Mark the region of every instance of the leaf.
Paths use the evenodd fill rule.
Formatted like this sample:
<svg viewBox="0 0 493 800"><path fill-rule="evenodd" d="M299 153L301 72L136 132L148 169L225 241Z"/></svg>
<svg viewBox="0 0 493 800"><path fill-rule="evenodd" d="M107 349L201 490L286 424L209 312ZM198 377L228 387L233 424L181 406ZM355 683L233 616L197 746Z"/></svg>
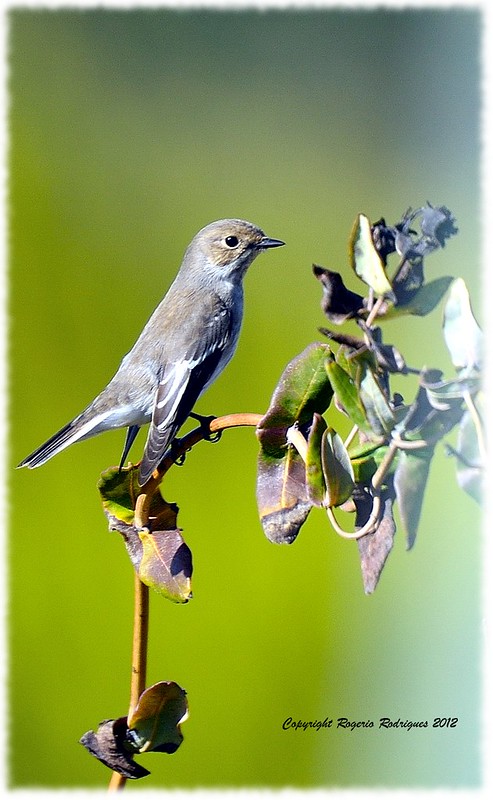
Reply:
<svg viewBox="0 0 493 800"><path fill-rule="evenodd" d="M400 518L406 535L407 549L411 549L415 541L422 509L422 505L432 457L435 449L431 446L414 450L400 450L397 459L397 464L394 476L394 485Z"/></svg>
<svg viewBox="0 0 493 800"><path fill-rule="evenodd" d="M478 413L477 419L473 418L468 408L464 414L459 427L456 456L457 456L457 478L459 486L477 502L482 503L484 488L484 467L481 450L479 443L479 438L484 436L482 417L484 417L484 394L480 391L474 398L474 405ZM479 432L477 426L479 425Z"/></svg>
<svg viewBox="0 0 493 800"><path fill-rule="evenodd" d="M463 414L462 404L452 404L448 410L439 410L431 405L425 386L421 385L413 402L409 407L404 417L397 423L395 428L396 432L408 439L423 439L429 441L436 441L446 435L460 420ZM430 373L429 369L422 374L426 376Z"/></svg>
<svg viewBox="0 0 493 800"><path fill-rule="evenodd" d="M367 420L365 408L362 403L358 387L352 377L332 358L328 358L326 364L326 370L335 395L340 406L342 406L352 422L360 428L365 434L371 438L376 438L372 427Z"/></svg>
<svg viewBox="0 0 493 800"><path fill-rule="evenodd" d="M307 433L315 413L322 414L329 406L333 393L325 368L325 360L330 350L329 346L316 343L310 345L287 365L273 394L269 408L257 427L257 434L261 448L258 459L257 500L260 517L266 536L275 543L293 543L311 508L306 486L305 464L296 450L287 442L287 430L296 424L303 433Z"/></svg>
<svg viewBox="0 0 493 800"><path fill-rule="evenodd" d="M349 456L341 438L334 429L329 427L323 432L321 447L321 461L326 487L326 495L325 502L330 507L342 505L351 495L354 488L354 474Z"/></svg>
<svg viewBox="0 0 493 800"><path fill-rule="evenodd" d="M463 403L465 394L475 395L480 388L480 379L478 374L467 374L454 380L444 381L440 379L442 373L438 370L423 370L421 377L421 384L425 389L428 401L433 408L443 411L460 408Z"/></svg>
<svg viewBox="0 0 493 800"><path fill-rule="evenodd" d="M183 740L180 725L188 718L188 705L185 691L175 682L167 682L161 681L144 690L139 699L137 705L128 718L129 735L138 752L155 751L169 753L175 753Z"/></svg>
<svg viewBox="0 0 493 800"><path fill-rule="evenodd" d="M388 445L380 445L372 443L365 443L365 445L355 451L353 456L353 448L350 448L350 454L355 483L368 485L377 469L387 453L388 449ZM388 474L394 471L390 467Z"/></svg>
<svg viewBox="0 0 493 800"><path fill-rule="evenodd" d="M133 761L132 756L135 751L129 748L126 738L127 734L127 717L121 717L116 720L105 720L101 722L96 732L92 730L85 733L79 741L91 754L106 766L128 779L138 779L151 774L145 768Z"/></svg>
<svg viewBox="0 0 493 800"><path fill-rule="evenodd" d="M186 603L191 597L192 556L177 527L178 508L175 504L166 502L158 490L153 494L149 514L149 530L142 531L134 525L134 508L137 498L141 491L138 481L139 467L135 466L120 471L115 466L102 473L98 486L110 530L116 530L123 536L128 554L136 571L143 583L173 602Z"/></svg>
<svg viewBox="0 0 493 800"><path fill-rule="evenodd" d="M321 458L322 438L327 428L327 424L322 416L318 414L314 414L313 420L308 439L307 447L306 470L306 485L308 498L313 505L322 506L325 499L326 487L322 467Z"/></svg>
<svg viewBox="0 0 493 800"><path fill-rule="evenodd" d="M374 436L381 436L390 432L393 428L395 424L395 418L392 410L381 388L373 370L368 365L363 363L361 375L359 382L359 390L361 401L364 407L367 420L370 425L373 432Z"/></svg>
<svg viewBox="0 0 493 800"><path fill-rule="evenodd" d="M371 594L376 588L388 556L393 547L396 526L393 514L393 496L386 496L382 492L383 512L378 527L374 532L362 536L357 540L360 558L364 588L365 594Z"/></svg>
<svg viewBox="0 0 493 800"><path fill-rule="evenodd" d="M289 446L286 450L283 458L273 459L260 452L258 459L257 486L257 502L261 521L265 534L270 541L279 544L291 544L297 537L300 527L305 521L312 506L307 493L305 465L301 457L293 447Z"/></svg>
<svg viewBox="0 0 493 800"><path fill-rule="evenodd" d="M138 570L138 574L143 583L173 602L186 603L192 596L191 588L192 560L191 551L183 540L179 529L160 531L139 531L139 537L143 546L142 556Z"/></svg>
<svg viewBox="0 0 493 800"><path fill-rule="evenodd" d="M301 427L307 422L311 421L314 413L324 413L330 404L333 392L325 370L325 360L331 351L327 344L313 343L291 361L284 370L272 397L268 410L257 427L257 434L264 454L278 459L284 456L286 445L286 431L296 422Z"/></svg>
<svg viewBox="0 0 493 800"><path fill-rule="evenodd" d="M317 265L313 265L313 270L314 274L321 283L323 290L323 295L321 305L323 311L330 321L338 325L342 324L347 320L355 316L364 309L364 300L362 296L353 292L346 287L341 275L338 273L321 267Z"/></svg>
<svg viewBox="0 0 493 800"><path fill-rule="evenodd" d="M103 507L107 516L115 522L133 523L136 500L141 491L138 481L138 467L131 467L120 470L113 466L103 472L97 485L101 496Z"/></svg>
<svg viewBox="0 0 493 800"><path fill-rule="evenodd" d="M432 312L441 300L447 291L453 279L451 276L442 276L423 285L414 293L410 293L410 298L407 302L401 303L387 307L379 317L385 319L390 319L406 315L425 316Z"/></svg>
<svg viewBox="0 0 493 800"><path fill-rule="evenodd" d="M365 215L359 214L353 227L350 243L350 250L352 266L356 274L374 291L377 296L384 296L391 300L395 297L386 274L383 262L373 242L370 220Z"/></svg>
<svg viewBox="0 0 493 800"><path fill-rule="evenodd" d="M472 311L469 293L463 278L457 278L452 284L444 310L443 325L443 335L453 363L456 369L469 371L474 368L481 369L482 363L483 335Z"/></svg>

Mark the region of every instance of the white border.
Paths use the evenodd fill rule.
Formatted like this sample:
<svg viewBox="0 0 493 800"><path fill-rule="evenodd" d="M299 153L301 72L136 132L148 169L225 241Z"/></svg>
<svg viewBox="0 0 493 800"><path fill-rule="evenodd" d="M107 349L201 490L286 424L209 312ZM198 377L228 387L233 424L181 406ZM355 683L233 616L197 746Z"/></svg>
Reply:
<svg viewBox="0 0 493 800"><path fill-rule="evenodd" d="M0 272L0 423L0 440L2 457L0 461L0 512L6 518L6 442L8 373L7 360L7 266L8 260L7 219L8 207L7 160L8 148L7 125L8 98L7 39L6 13L13 8L109 8L118 9L141 8L161 8L272 9L285 10L331 8L363 9L368 8L475 8L481 11L485 24L483 35L483 100L482 119L483 165L482 182L483 230L482 259L484 273L485 299L493 296L493 266L488 268L491 232L490 212L493 208L493 166L490 142L491 89L493 82L493 3L489 0L462 0L457 2L418 0L411 2L361 0L357 2L318 0L307 2L303 0L270 0L266 2L235 0L201 2L197 0L134 0L130 3L119 0L79 0L0 0L0 96L2 144L0 203L0 251L2 268ZM490 501L484 511L483 636L483 674L485 679L483 714L483 754L484 784L479 790L398 790L388 789L362 790L322 789L301 791L288 789L278 791L262 790L147 790L143 787L128 787L125 791L136 791L147 798L169 796L176 800L186 800L199 794L229 800L234 797L263 798L272 796L297 800L308 794L315 800L328 797L345 800L416 797L435 800L493 798L493 705L491 644L493 636L491 609L493 598L493 547L492 540L493 532L486 529L493 512ZM0 776L0 790L22 800L33 797L69 797L106 796L107 790L7 790L2 769ZM7 673L5 659L0 659L0 679L3 689L0 693L0 747L2 756L6 753L8 712L5 693ZM3 653L7 653L5 626L7 598L5 526L0 526L4 556L0 584L2 607L1 626ZM487 351L486 389L487 397L493 397L491 358L488 346ZM485 308L486 338L489 345L492 312ZM485 495L493 496L487 482Z"/></svg>

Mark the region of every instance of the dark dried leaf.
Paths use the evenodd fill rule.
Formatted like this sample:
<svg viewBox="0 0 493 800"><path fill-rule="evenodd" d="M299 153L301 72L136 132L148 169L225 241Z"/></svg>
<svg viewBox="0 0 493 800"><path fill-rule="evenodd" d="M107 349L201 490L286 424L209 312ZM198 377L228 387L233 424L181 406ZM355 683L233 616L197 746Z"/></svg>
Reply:
<svg viewBox="0 0 493 800"><path fill-rule="evenodd" d="M313 265L313 271L323 288L323 295L321 305L322 309L331 322L338 325L342 324L347 320L358 315L364 308L364 300L362 296L353 292L346 287L340 274L321 267L317 265Z"/></svg>
<svg viewBox="0 0 493 800"><path fill-rule="evenodd" d="M131 748L127 740L127 717L122 717L115 720L105 720L99 726L97 731L89 731L81 737L80 742L89 752L106 766L128 779L139 779L151 773L131 759L136 750Z"/></svg>
<svg viewBox="0 0 493 800"><path fill-rule="evenodd" d="M358 545L365 594L371 594L376 588L388 556L393 547L396 526L393 514L393 505L394 499L392 495L382 493L382 500L383 510L379 524L375 532L364 535L357 540Z"/></svg>
<svg viewBox="0 0 493 800"><path fill-rule="evenodd" d="M424 281L424 274L423 259L421 255L414 255L414 257L408 256L401 263L392 281L392 287L395 298L395 306L408 308L414 300L418 292L422 289Z"/></svg>
<svg viewBox="0 0 493 800"><path fill-rule="evenodd" d="M403 315L424 316L432 312L441 300L447 291L453 279L451 276L440 276L440 277L416 287L419 283L413 283L408 291L394 287L396 292L397 300L396 304L387 308L383 311L381 316L386 319L392 319Z"/></svg>

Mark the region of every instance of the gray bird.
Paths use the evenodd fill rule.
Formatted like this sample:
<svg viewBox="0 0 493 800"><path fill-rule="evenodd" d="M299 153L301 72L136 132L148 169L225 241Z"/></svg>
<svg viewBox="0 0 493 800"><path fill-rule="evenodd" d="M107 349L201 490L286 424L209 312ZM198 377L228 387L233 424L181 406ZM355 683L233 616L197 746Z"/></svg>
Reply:
<svg viewBox="0 0 493 800"><path fill-rule="evenodd" d="M243 315L243 278L248 268L257 255L267 249L284 245L283 241L267 237L261 229L246 221L235 219L226 219L211 223L198 232L186 250L179 272L164 298L153 313L132 349L123 359L117 372L104 389L85 410L23 460L18 466L38 467L70 445L110 429L128 427L122 460L122 464L140 427L150 421L148 434L139 474L140 485L144 484L151 476L199 397L223 370L233 355L237 344Z"/></svg>

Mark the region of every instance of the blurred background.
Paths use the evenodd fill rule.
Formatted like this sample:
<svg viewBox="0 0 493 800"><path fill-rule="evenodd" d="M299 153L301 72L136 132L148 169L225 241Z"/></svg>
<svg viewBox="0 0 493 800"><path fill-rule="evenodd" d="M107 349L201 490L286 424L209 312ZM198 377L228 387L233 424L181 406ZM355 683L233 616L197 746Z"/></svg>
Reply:
<svg viewBox="0 0 493 800"><path fill-rule="evenodd" d="M480 13L473 9L268 11L67 9L54 11L25 8L9 12L10 461L9 770L12 788L105 787L110 773L77 743L81 735L104 719L127 714L130 665L133 573L118 533L109 533L95 486L101 471L119 461L125 433L113 432L70 448L37 471L12 471L19 460L85 407L110 378L172 280L189 240L203 224L227 216L246 218L288 245L258 258L246 278L246 315L236 358L196 408L203 413L265 412L278 377L289 360L321 335L320 287L310 271L313 261L342 273L351 289L361 290L348 265L348 238L358 212L396 223L409 205L446 204L456 216L460 233L427 261L427 276L462 275L469 286L476 314L481 320L480 211ZM226 432L219 445L200 444L169 477L163 492L180 506L179 523L194 556L193 601L181 607L152 594L148 683L173 679L187 690L191 716L182 728L186 740L174 756L152 754L139 760L153 774L128 788L265 787L477 787L481 780L480 511L457 487L453 462L439 448L433 462L416 547L407 553L401 531L374 596L364 596L356 544L337 537L322 511L314 510L293 546L276 546L263 537L255 502L257 442L251 429ZM441 307L427 318L389 322L385 334L412 365L451 369L441 335ZM375 721L375 729L283 731L286 718L305 720L343 717ZM379 718L429 721L421 730L378 730ZM459 717L456 728L432 728L436 717ZM416 387L411 377L399 388L409 401ZM130 455L139 460L145 438L142 431Z"/></svg>

